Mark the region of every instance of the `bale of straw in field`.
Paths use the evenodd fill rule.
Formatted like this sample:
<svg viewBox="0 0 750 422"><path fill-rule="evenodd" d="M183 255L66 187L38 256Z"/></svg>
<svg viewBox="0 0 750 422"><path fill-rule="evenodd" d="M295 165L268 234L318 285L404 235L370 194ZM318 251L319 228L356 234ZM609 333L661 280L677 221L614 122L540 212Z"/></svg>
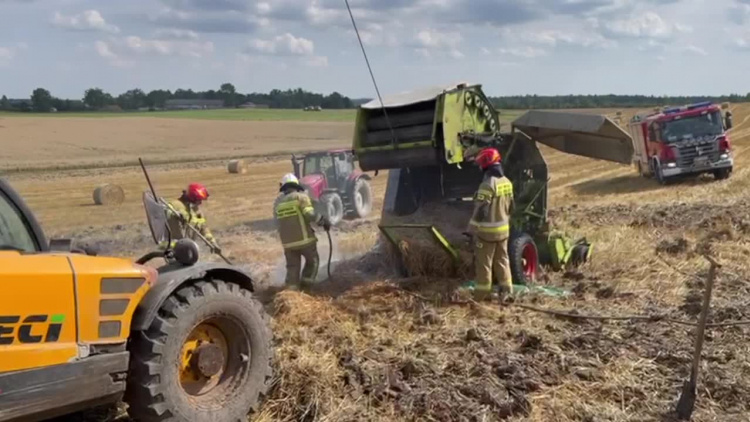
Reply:
<svg viewBox="0 0 750 422"><path fill-rule="evenodd" d="M228 164L228 169L229 173L236 174L243 174L247 173L248 167L247 169L247 164L244 160L240 159L231 160Z"/></svg>
<svg viewBox="0 0 750 422"><path fill-rule="evenodd" d="M94 203L98 205L118 205L124 202L125 196L123 188L117 185L109 184L104 184L95 188L93 195Z"/></svg>

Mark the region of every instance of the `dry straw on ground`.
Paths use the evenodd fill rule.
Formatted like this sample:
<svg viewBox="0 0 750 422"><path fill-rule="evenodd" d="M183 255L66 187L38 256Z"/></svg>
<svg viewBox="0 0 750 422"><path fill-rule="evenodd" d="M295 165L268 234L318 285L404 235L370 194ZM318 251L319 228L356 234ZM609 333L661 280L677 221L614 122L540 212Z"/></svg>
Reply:
<svg viewBox="0 0 750 422"><path fill-rule="evenodd" d="M119 205L123 203L125 199L125 193L123 188L117 185L111 184L104 184L96 187L93 193L93 199L95 204L100 205Z"/></svg>

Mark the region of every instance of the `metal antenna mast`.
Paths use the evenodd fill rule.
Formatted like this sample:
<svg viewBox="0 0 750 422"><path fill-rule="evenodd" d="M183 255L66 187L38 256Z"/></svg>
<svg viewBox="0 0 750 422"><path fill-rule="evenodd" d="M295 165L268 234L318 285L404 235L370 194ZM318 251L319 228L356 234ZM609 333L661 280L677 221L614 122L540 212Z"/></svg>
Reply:
<svg viewBox="0 0 750 422"><path fill-rule="evenodd" d="M374 86L383 111L386 123L391 133L393 146L396 147L396 137L385 107L377 84L362 41L361 37L359 32L348 0L344 0L354 29L356 34L365 60Z"/></svg>

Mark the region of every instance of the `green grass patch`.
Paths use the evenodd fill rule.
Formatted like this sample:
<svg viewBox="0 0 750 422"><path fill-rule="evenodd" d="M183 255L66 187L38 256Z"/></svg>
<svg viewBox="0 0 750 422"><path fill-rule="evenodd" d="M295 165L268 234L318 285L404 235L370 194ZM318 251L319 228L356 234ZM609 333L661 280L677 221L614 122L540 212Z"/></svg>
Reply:
<svg viewBox="0 0 750 422"><path fill-rule="evenodd" d="M220 109L218 110L187 110L143 112L94 112L24 113L0 112L0 117L37 117L60 118L120 118L143 117L202 120L249 121L298 121L341 122L354 122L356 110L336 110L308 111L289 109Z"/></svg>

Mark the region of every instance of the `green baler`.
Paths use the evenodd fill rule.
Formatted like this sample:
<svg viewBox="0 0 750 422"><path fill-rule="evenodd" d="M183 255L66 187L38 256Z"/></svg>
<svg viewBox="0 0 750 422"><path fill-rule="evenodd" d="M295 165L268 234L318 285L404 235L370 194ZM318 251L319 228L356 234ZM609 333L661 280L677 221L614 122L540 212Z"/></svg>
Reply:
<svg viewBox="0 0 750 422"><path fill-rule="evenodd" d="M462 84L432 87L384 97L382 103L377 99L359 107L356 119L353 148L363 171L389 170L389 174L380 229L398 253L402 245L421 237L442 247L450 258L460 265L461 249L466 247L463 234L472 212L471 198L482 180L482 172L472 163L472 156L480 149L488 146L497 148L502 154L504 171L514 185L515 207L512 215L509 248L514 282L520 284L534 280L541 264L557 270L587 262L593 248L585 239L572 240L564 235L550 231L547 212L548 180L547 165L536 143L540 142L564 152L630 165L633 152L630 137L613 122L604 116L589 114L530 111L512 122L511 132L502 132L499 115L482 91L481 85ZM410 273L408 266L402 261L406 276Z"/></svg>

